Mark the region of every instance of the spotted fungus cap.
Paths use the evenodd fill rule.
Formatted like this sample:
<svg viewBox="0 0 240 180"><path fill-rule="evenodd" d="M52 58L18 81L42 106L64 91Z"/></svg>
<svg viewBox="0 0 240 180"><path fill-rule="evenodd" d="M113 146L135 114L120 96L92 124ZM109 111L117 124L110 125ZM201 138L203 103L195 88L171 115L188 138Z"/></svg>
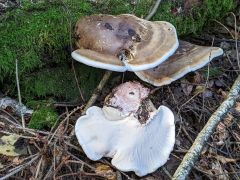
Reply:
<svg viewBox="0 0 240 180"><path fill-rule="evenodd" d="M178 46L178 41L176 31L173 25L165 21L153 22L148 21L129 14L124 14L116 16L100 14L101 15L93 15L84 17L79 20L76 25L75 30L76 43L77 49L71 53L74 59L87 65L99 68L122 72L127 70L130 71L138 71L152 68L158 65L164 61L174 53Z"/></svg>

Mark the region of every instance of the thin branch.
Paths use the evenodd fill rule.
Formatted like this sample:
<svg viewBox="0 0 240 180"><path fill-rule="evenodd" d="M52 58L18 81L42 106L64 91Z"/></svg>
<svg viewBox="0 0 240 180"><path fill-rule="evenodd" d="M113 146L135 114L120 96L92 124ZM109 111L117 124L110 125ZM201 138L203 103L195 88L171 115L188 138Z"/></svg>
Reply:
<svg viewBox="0 0 240 180"><path fill-rule="evenodd" d="M236 56L237 60L239 70L240 68L240 63L239 56L238 43L238 39L237 24L236 15L235 14L231 12L230 14L232 14L234 18L234 26L235 30L234 28L235 32L235 35L234 33L235 39L234 37L235 41L236 54L237 58Z"/></svg>
<svg viewBox="0 0 240 180"><path fill-rule="evenodd" d="M236 40L235 39L235 38L231 31L223 24L220 22L216 20L212 20L218 23L220 25L226 30L227 30L230 35L231 35L232 39Z"/></svg>
<svg viewBox="0 0 240 180"><path fill-rule="evenodd" d="M18 61L16 58L16 70L15 68L16 74L16 81L17 85L18 97L20 106L22 106L21 94L20 89L19 81L18 66ZM22 107L20 110L22 122L22 127L25 128L25 121L22 111Z"/></svg>
<svg viewBox="0 0 240 180"><path fill-rule="evenodd" d="M63 118L65 119L61 121L59 125L56 129L51 136L51 138L49 134L48 140L49 138L48 143L49 144L50 144L52 140L56 135L56 133L57 133L60 126L73 114L81 108L82 107L78 107L74 109L68 114L67 114L66 118Z"/></svg>
<svg viewBox="0 0 240 180"><path fill-rule="evenodd" d="M5 119L9 122L17 126L21 126L20 122L14 117L9 113L3 109L0 108L0 111L4 113L8 116L13 120L16 122L13 122L9 119L7 117L3 118Z"/></svg>
<svg viewBox="0 0 240 180"><path fill-rule="evenodd" d="M157 0L154 6L150 12L145 18L146 20L150 20L156 12L161 2L161 0Z"/></svg>
<svg viewBox="0 0 240 180"><path fill-rule="evenodd" d="M99 83L97 87L89 100L85 106L81 114L83 114L81 115L85 114L87 109L95 103L100 93L110 77L112 73L112 71L106 71L103 77ZM74 134L74 129L73 129L70 134L70 136L73 136Z"/></svg>
<svg viewBox="0 0 240 180"><path fill-rule="evenodd" d="M85 114L87 109L95 103L100 93L110 77L112 72L110 71L106 71L103 77L95 90L95 91L89 100L84 108L83 112L81 113L84 114Z"/></svg>
<svg viewBox="0 0 240 180"><path fill-rule="evenodd" d="M63 7L66 12L68 16L66 18L68 22L69 26L69 37L70 49L71 53L73 51L72 40L72 24L71 13L67 5L62 0ZM74 75L74 76L78 90L81 98L84 103L85 101L85 99L82 93L79 83L77 76L77 75L74 64L74 60L72 58L71 60L71 64ZM72 1L70 2L71 4L72 6Z"/></svg>
<svg viewBox="0 0 240 180"><path fill-rule="evenodd" d="M216 127L221 120L228 111L233 107L235 103L237 98L239 97L240 89L240 74L238 77L231 88L227 98L220 106L212 115L202 130L198 135L196 139L191 147L183 159L181 163L177 169L173 177L173 179L177 180L182 179L186 179L191 170L199 156L202 150L208 139L214 131Z"/></svg>
<svg viewBox="0 0 240 180"><path fill-rule="evenodd" d="M40 171L43 159L42 155L41 158L37 165L35 177L37 179ZM41 177L41 176L40 175L40 177Z"/></svg>
<svg viewBox="0 0 240 180"><path fill-rule="evenodd" d="M21 125L15 123L8 118L2 115L0 115L0 119L1 118L14 125L14 126L21 127ZM8 126L9 126L9 125L8 124Z"/></svg>
<svg viewBox="0 0 240 180"><path fill-rule="evenodd" d="M36 155L34 158L19 168L15 170L10 173L9 173L4 176L0 178L0 180L3 180L8 178L19 172L28 166L32 163L39 158L39 155Z"/></svg>

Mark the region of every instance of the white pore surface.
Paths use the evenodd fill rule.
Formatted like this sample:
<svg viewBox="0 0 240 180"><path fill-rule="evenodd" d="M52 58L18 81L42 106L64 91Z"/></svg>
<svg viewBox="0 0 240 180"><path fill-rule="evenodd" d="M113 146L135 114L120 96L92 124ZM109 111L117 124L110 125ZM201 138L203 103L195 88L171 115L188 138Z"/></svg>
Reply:
<svg viewBox="0 0 240 180"><path fill-rule="evenodd" d="M107 70L119 72L123 72L127 71L127 67L125 66L121 66L110 64L104 63L100 61L90 59L84 56L80 55L77 51L77 50L71 53L72 58L75 59L75 60L85 64L89 66L91 66L97 68L105 69Z"/></svg>
<svg viewBox="0 0 240 180"><path fill-rule="evenodd" d="M121 120L115 121L108 120L105 116L101 108L94 106L88 109L85 115L79 118L75 126L75 132L78 140L89 159L97 161L103 157L112 157L112 163L114 166L122 171L134 171L139 176L143 176L154 171L161 166L166 163L174 145L175 139L175 132L174 117L172 111L168 108L164 106L160 106L156 111L152 113L149 121L145 124L140 124L138 120L132 116L129 116Z"/></svg>

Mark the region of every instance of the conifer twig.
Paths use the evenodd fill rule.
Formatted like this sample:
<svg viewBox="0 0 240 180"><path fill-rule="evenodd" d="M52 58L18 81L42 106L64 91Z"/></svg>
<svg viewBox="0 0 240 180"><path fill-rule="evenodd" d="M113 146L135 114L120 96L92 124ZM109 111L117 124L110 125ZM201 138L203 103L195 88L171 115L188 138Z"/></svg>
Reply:
<svg viewBox="0 0 240 180"><path fill-rule="evenodd" d="M240 89L240 74L232 86L227 98L226 99L220 106L212 115L202 130L198 135L193 144L184 157L181 163L174 174L172 179L175 180L179 180L186 179L191 170L199 156L202 150L208 139L214 131L216 127L221 120L228 111L233 107L235 103L237 98L239 97Z"/></svg>

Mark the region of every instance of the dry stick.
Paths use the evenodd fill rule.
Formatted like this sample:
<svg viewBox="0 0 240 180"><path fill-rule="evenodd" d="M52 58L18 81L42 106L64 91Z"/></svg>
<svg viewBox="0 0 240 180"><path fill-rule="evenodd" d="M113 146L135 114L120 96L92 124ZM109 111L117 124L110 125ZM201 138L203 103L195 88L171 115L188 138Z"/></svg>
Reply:
<svg viewBox="0 0 240 180"><path fill-rule="evenodd" d="M236 51L237 61L239 69L240 69L239 55L238 48L238 39L237 26L237 22L235 14L231 12L232 16L233 14L234 19L235 33L234 31L235 35L234 33L235 39L234 37L235 41L235 47Z"/></svg>
<svg viewBox="0 0 240 180"><path fill-rule="evenodd" d="M5 119L9 122L17 126L21 126L20 122L14 117L9 113L3 109L0 108L0 112L2 112L6 114L8 116L13 120L16 122L11 121L11 120L4 116L4 120Z"/></svg>
<svg viewBox="0 0 240 180"><path fill-rule="evenodd" d="M80 94L80 96L83 101L84 103L85 101L85 99L82 93L79 83L76 72L74 64L74 60L72 59L70 60L72 61L71 64L74 75L75 80Z"/></svg>
<svg viewBox="0 0 240 180"><path fill-rule="evenodd" d="M39 174L42 163L43 159L43 156L41 156L40 160L37 165L35 176L35 179L37 179ZM41 176L40 175L40 177L41 177Z"/></svg>
<svg viewBox="0 0 240 180"><path fill-rule="evenodd" d="M227 98L220 106L212 115L202 130L198 135L192 146L184 157L181 163L177 169L173 177L173 179L177 180L186 179L191 169L194 165L195 162L198 158L204 145L215 129L218 124L226 113L233 107L235 103L237 98L239 97L240 89L240 74L232 86Z"/></svg>
<svg viewBox="0 0 240 180"><path fill-rule="evenodd" d="M228 31L228 32L231 36L234 41L235 39L235 37L232 33L225 25L220 22L216 20L212 20L218 23L220 25L226 30Z"/></svg>
<svg viewBox="0 0 240 180"><path fill-rule="evenodd" d="M68 17L65 18L67 19L69 26L69 37L70 49L71 53L73 51L72 40L72 32L71 34L72 29L71 12L70 12L68 7L62 0L62 3L64 7L63 7L64 9L67 13ZM82 93L81 89L79 85L79 83L76 72L74 64L74 60L72 58L71 61L71 65L74 75L74 76L78 90L81 98L84 103L85 101L85 99ZM72 6L72 2L71 0L71 4Z"/></svg>
<svg viewBox="0 0 240 180"><path fill-rule="evenodd" d="M102 90L104 86L107 82L110 77L112 72L110 71L106 71L104 75L99 84L95 90L94 94L91 97L84 108L83 112L81 113L84 114L85 114L87 109L95 103L99 95L99 94Z"/></svg>
<svg viewBox="0 0 240 180"><path fill-rule="evenodd" d="M154 6L151 11L147 16L148 17L145 17L146 20L150 20L156 12L161 2L161 0L157 0Z"/></svg>
<svg viewBox="0 0 240 180"><path fill-rule="evenodd" d="M20 125L12 121L8 118L4 116L0 115L0 118L5 120L9 123L14 124L12 125L22 127ZM0 110L0 112L1 112L1 111ZM9 127L9 124L8 125Z"/></svg>
<svg viewBox="0 0 240 180"><path fill-rule="evenodd" d="M59 125L53 133L51 137L49 134L48 139L48 145L49 145L58 131L59 128L62 124L63 123L73 114L81 108L82 107L78 107L74 109L65 117L67 118L63 118L65 119L61 121Z"/></svg>
<svg viewBox="0 0 240 180"><path fill-rule="evenodd" d="M19 82L19 78L17 77L19 77L18 72L18 61L16 58L16 68L15 66L16 70L15 68L16 74L16 81L17 85L18 97L20 106L22 106L21 95ZM22 107L20 111L21 115L22 123L22 127L25 128L25 121L22 111Z"/></svg>
<svg viewBox="0 0 240 180"><path fill-rule="evenodd" d="M39 155L36 155L34 158L19 168L15 170L10 173L9 173L4 176L0 178L0 180L3 180L8 178L19 172L28 166L32 164L30 163L32 163L39 158Z"/></svg>

